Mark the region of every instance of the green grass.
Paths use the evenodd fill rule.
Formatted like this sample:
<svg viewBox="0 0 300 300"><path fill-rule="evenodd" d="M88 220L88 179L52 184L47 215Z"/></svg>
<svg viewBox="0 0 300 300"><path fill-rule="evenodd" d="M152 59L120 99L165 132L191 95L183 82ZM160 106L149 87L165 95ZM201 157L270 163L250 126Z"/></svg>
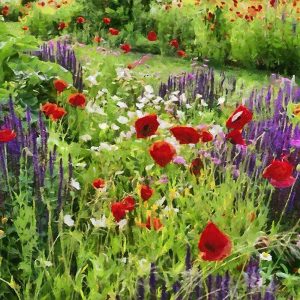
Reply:
<svg viewBox="0 0 300 300"><path fill-rule="evenodd" d="M161 82L165 82L170 75L177 75L182 73L192 71L191 60L189 59L185 59L174 57L166 57L159 55L151 55L151 58L143 65L137 66L134 70L135 75L144 79L148 83L158 87ZM125 67L129 64L141 58L145 54L130 52L132 53L124 54L118 50L108 50L105 54L101 51L97 51L95 46L87 45L83 47L75 47L76 52L79 59L84 64L89 63L91 69L98 72L99 65L114 64L112 65ZM245 95L253 89L258 89L269 84L270 73L266 71L250 70L234 67L224 67L214 66L217 74L223 71L227 74L227 77L235 77L237 80L237 86L243 93ZM199 62L199 66L203 63Z"/></svg>

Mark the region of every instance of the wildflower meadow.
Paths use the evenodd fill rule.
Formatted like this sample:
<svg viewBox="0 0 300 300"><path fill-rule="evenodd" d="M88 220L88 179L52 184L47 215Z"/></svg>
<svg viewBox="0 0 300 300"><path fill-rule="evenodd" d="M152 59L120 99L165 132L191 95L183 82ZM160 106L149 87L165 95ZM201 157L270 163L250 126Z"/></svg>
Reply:
<svg viewBox="0 0 300 300"><path fill-rule="evenodd" d="M205 300L241 299L258 300L300 300L300 1L293 0L0 0L0 300L144 300Z"/></svg>

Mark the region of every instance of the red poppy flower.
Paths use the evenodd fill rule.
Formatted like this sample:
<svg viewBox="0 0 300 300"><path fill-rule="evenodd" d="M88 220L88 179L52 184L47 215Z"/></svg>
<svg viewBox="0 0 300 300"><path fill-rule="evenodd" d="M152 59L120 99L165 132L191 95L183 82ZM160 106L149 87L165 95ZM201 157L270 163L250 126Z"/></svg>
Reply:
<svg viewBox="0 0 300 300"><path fill-rule="evenodd" d="M58 30L62 30L67 27L67 23L63 22L60 22L58 25Z"/></svg>
<svg viewBox="0 0 300 300"><path fill-rule="evenodd" d="M156 130L157 131L159 124L159 123L157 120L157 115L155 114L151 114L140 118L135 122L135 126L137 138L145 138L155 134Z"/></svg>
<svg viewBox="0 0 300 300"><path fill-rule="evenodd" d="M9 129L1 129L0 132L0 143L6 143L11 141L16 138L16 133L13 131Z"/></svg>
<svg viewBox="0 0 300 300"><path fill-rule="evenodd" d="M125 53L127 53L131 51L131 47L130 44L124 43L126 44L121 44L120 47L124 52Z"/></svg>
<svg viewBox="0 0 300 300"><path fill-rule="evenodd" d="M194 128L186 126L176 126L170 129L170 130L174 137L178 140L180 144L195 144L199 142L200 136L200 135Z"/></svg>
<svg viewBox="0 0 300 300"><path fill-rule="evenodd" d="M100 189L105 187L105 180L101 179L102 178L98 178L94 180L93 183L92 182L94 188L96 189Z"/></svg>
<svg viewBox="0 0 300 300"><path fill-rule="evenodd" d="M142 201L146 201L150 199L154 193L154 190L147 185L142 185L140 190L141 196L141 198L144 200Z"/></svg>
<svg viewBox="0 0 300 300"><path fill-rule="evenodd" d="M205 143L208 142L212 141L214 137L213 136L209 131L205 130L201 130L200 135L200 137L201 141Z"/></svg>
<svg viewBox="0 0 300 300"><path fill-rule="evenodd" d="M60 119L66 114L67 114L67 113L64 108L60 107L57 107L55 111L49 115L49 116L52 121L56 121Z"/></svg>
<svg viewBox="0 0 300 300"><path fill-rule="evenodd" d="M107 17L105 17L102 19L104 23L108 25L109 24L111 23L111 19Z"/></svg>
<svg viewBox="0 0 300 300"><path fill-rule="evenodd" d="M51 120L56 121L60 119L67 113L64 108L60 107L59 107L55 104L47 102L48 103L44 104L41 108L41 111L45 113L45 115L51 119Z"/></svg>
<svg viewBox="0 0 300 300"><path fill-rule="evenodd" d="M156 41L157 39L157 35L154 31L150 31L147 36L148 40L151 41Z"/></svg>
<svg viewBox="0 0 300 300"><path fill-rule="evenodd" d="M198 245L199 251L200 249L202 259L208 261L219 261L224 259L230 255L232 247L232 243L228 236L221 231L219 229L213 222L209 222L201 234L200 239Z"/></svg>
<svg viewBox="0 0 300 300"><path fill-rule="evenodd" d="M7 16L9 13L9 7L6 5L2 8L2 12L1 12L3 16Z"/></svg>
<svg viewBox="0 0 300 300"><path fill-rule="evenodd" d="M24 26L23 25L22 30L27 31L29 30L29 27L28 26Z"/></svg>
<svg viewBox="0 0 300 300"><path fill-rule="evenodd" d="M179 45L179 43L177 39L173 39L169 42L170 46L171 46L177 49L178 49Z"/></svg>
<svg viewBox="0 0 300 300"><path fill-rule="evenodd" d="M178 50L177 52L178 56L183 57L187 56L186 55L186 52L182 50Z"/></svg>
<svg viewBox="0 0 300 300"><path fill-rule="evenodd" d="M150 154L154 160L159 166L163 167L170 163L176 154L176 150L175 149L172 145L167 142L163 141L155 141L151 146L149 150Z"/></svg>
<svg viewBox="0 0 300 300"><path fill-rule="evenodd" d="M83 94L79 93L74 93L76 94L71 94L68 99L69 104L73 105L72 106L84 108L86 103L86 98Z"/></svg>
<svg viewBox="0 0 300 300"><path fill-rule="evenodd" d="M117 222L118 222L124 218L126 214L126 211L124 205L120 202L116 202L111 205L111 211L116 221Z"/></svg>
<svg viewBox="0 0 300 300"><path fill-rule="evenodd" d="M191 164L190 169L191 173L197 176L199 176L201 172L201 171L204 167L204 165L201 159L199 158L197 158L193 160Z"/></svg>
<svg viewBox="0 0 300 300"><path fill-rule="evenodd" d="M159 218L151 218L150 215L147 219L146 226L146 228L150 229L152 228L156 231L160 230L163 226Z"/></svg>
<svg viewBox="0 0 300 300"><path fill-rule="evenodd" d="M68 83L63 80L57 79L58 80L54 80L53 84L54 84L55 89L60 93L64 91L68 86Z"/></svg>
<svg viewBox="0 0 300 300"><path fill-rule="evenodd" d="M121 203L122 203L126 211L130 211L134 210L135 206L135 199L133 197L129 196L125 197L124 199L122 199Z"/></svg>
<svg viewBox="0 0 300 300"><path fill-rule="evenodd" d="M47 102L48 103L46 103L41 107L41 111L45 113L48 116L54 112L57 108L57 105L56 104Z"/></svg>
<svg viewBox="0 0 300 300"><path fill-rule="evenodd" d="M286 188L291 186L295 183L296 179L292 175L294 167L289 162L285 161L277 160L273 160L271 164L264 169L263 173L263 177L269 180L269 181L274 187L281 188Z"/></svg>
<svg viewBox="0 0 300 300"><path fill-rule="evenodd" d="M227 134L226 135L226 139L230 141L232 144L237 145L241 145L246 146L246 141L243 139L241 130L236 130L236 129L231 131Z"/></svg>
<svg viewBox="0 0 300 300"><path fill-rule="evenodd" d="M235 129L239 130L243 129L244 126L252 120L253 114L248 108L242 105L240 105L232 114L229 118L226 123L226 127L231 129Z"/></svg>
<svg viewBox="0 0 300 300"><path fill-rule="evenodd" d="M77 17L76 22L79 24L81 24L85 23L85 18L81 16L79 17Z"/></svg>
<svg viewBox="0 0 300 300"><path fill-rule="evenodd" d="M102 41L102 38L98 36L95 36L94 38L94 42L99 43Z"/></svg>
<svg viewBox="0 0 300 300"><path fill-rule="evenodd" d="M114 28L109 28L109 31L111 35L113 35L117 36L119 34L119 30L118 30Z"/></svg>

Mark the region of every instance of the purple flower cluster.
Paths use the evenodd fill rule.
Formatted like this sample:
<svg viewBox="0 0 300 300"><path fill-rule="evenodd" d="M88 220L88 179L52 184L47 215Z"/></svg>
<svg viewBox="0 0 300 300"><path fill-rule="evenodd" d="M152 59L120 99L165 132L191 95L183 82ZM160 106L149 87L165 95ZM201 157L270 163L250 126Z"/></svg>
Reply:
<svg viewBox="0 0 300 300"><path fill-rule="evenodd" d="M202 99L208 104L208 108L214 108L217 104L217 99L222 96L229 95L234 93L236 89L236 79L232 77L227 78L224 72L221 73L220 78L216 79L215 73L213 68L200 68L191 73L188 73L181 76L170 76L167 83L161 83L159 91L159 96L164 98L170 94L175 91L179 91L179 95L185 93L187 97L187 103L193 103L198 95L201 95Z"/></svg>
<svg viewBox="0 0 300 300"><path fill-rule="evenodd" d="M6 143L0 143L0 194L7 193L9 186L16 187L20 186L23 179L20 176L20 170L25 168L29 179L28 185L30 185L30 180L33 180L33 185L26 187L31 194L31 197L36 199L38 203L42 203L43 194L47 188L52 189L54 185L58 184L58 189L57 193L58 203L57 208L61 210L64 190L66 183L64 180L64 170L62 160L60 160L58 174L55 174L56 169L56 147L50 151L48 148L48 133L42 116L40 113L36 122L29 109L27 109L24 118L17 116L12 98L10 98L7 104L3 104L0 108L0 128L5 128L13 130L16 134L16 138L10 142ZM71 156L69 156L69 176L72 176L72 163ZM59 179L57 184L55 179Z"/></svg>
<svg viewBox="0 0 300 300"><path fill-rule="evenodd" d="M78 62L74 51L68 43L67 40L62 41L58 41L54 42L55 41L50 41L42 45L40 50L32 53L32 54L38 56L40 60L54 62L60 65L71 72L73 77L73 86L78 89L81 93L83 89L83 72L82 67L79 62Z"/></svg>

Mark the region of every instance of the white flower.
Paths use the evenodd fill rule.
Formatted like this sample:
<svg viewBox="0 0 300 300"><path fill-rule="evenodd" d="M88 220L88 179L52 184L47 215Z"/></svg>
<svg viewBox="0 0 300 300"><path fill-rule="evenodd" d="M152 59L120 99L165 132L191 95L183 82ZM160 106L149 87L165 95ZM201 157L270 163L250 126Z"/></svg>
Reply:
<svg viewBox="0 0 300 300"><path fill-rule="evenodd" d="M96 77L97 79L97 76L101 73L97 72L95 75L91 75L87 77L87 79L92 85L96 85L98 83Z"/></svg>
<svg viewBox="0 0 300 300"><path fill-rule="evenodd" d="M187 100L185 93L184 93L180 95L180 99L183 104L186 104Z"/></svg>
<svg viewBox="0 0 300 300"><path fill-rule="evenodd" d="M107 227L106 220L106 218L104 214L101 219L99 219L91 218L90 220L92 224L95 228L103 228Z"/></svg>
<svg viewBox="0 0 300 300"><path fill-rule="evenodd" d="M121 128L117 125L115 124L112 124L111 127L113 130L117 130Z"/></svg>
<svg viewBox="0 0 300 300"><path fill-rule="evenodd" d="M78 190L80 190L80 183L74 179L72 177L70 184L72 187Z"/></svg>
<svg viewBox="0 0 300 300"><path fill-rule="evenodd" d="M131 76L129 70L130 69L121 68L117 68L116 71L118 78L116 79L120 79L125 78L123 79L129 78L127 79L131 78Z"/></svg>
<svg viewBox="0 0 300 300"><path fill-rule="evenodd" d="M225 101L226 99L224 96L219 98L217 103L219 104L217 105L222 105Z"/></svg>
<svg viewBox="0 0 300 300"><path fill-rule="evenodd" d="M116 95L115 95L110 98L115 101L119 101L122 99Z"/></svg>
<svg viewBox="0 0 300 300"><path fill-rule="evenodd" d="M207 107L208 105L202 98L200 102L202 106Z"/></svg>
<svg viewBox="0 0 300 300"><path fill-rule="evenodd" d="M210 130L210 132L214 137L222 133L223 133L223 128L219 125L213 125Z"/></svg>
<svg viewBox="0 0 300 300"><path fill-rule="evenodd" d="M151 165L147 165L145 168L146 171L150 171L154 166L154 164L149 164Z"/></svg>
<svg viewBox="0 0 300 300"><path fill-rule="evenodd" d="M124 257L120 259L120 262L124 263L125 265L127 261L127 259L128 258Z"/></svg>
<svg viewBox="0 0 300 300"><path fill-rule="evenodd" d="M79 138L85 142L90 141L92 138L90 135L86 134L79 137Z"/></svg>
<svg viewBox="0 0 300 300"><path fill-rule="evenodd" d="M75 222L72 218L71 215L65 215L64 218L64 223L68 226L70 227L74 226Z"/></svg>
<svg viewBox="0 0 300 300"><path fill-rule="evenodd" d="M166 199L167 198L163 197L162 198L158 200L155 202L157 206L162 206Z"/></svg>
<svg viewBox="0 0 300 300"><path fill-rule="evenodd" d="M120 101L117 103L117 107L118 106L121 108L128 108L127 104L124 102Z"/></svg>
<svg viewBox="0 0 300 300"><path fill-rule="evenodd" d="M79 168L85 168L87 164L85 163L76 163L75 166Z"/></svg>
<svg viewBox="0 0 300 300"><path fill-rule="evenodd" d="M127 114L130 119L136 118L136 112L134 112L128 111Z"/></svg>
<svg viewBox="0 0 300 300"><path fill-rule="evenodd" d="M101 115L106 116L106 113L104 113L103 109L98 105L97 104L92 102L93 101L89 101L86 106L86 109L88 113L95 113Z"/></svg>
<svg viewBox="0 0 300 300"><path fill-rule="evenodd" d="M127 220L125 219L123 219L117 223L119 227L120 230L122 230L126 227L127 223Z"/></svg>
<svg viewBox="0 0 300 300"><path fill-rule="evenodd" d="M127 117L121 116L119 117L118 117L117 121L121 124L126 124L130 121L129 120Z"/></svg>
<svg viewBox="0 0 300 300"><path fill-rule="evenodd" d="M50 261L44 261L44 265L45 267L49 267L53 266L52 262Z"/></svg>
<svg viewBox="0 0 300 300"><path fill-rule="evenodd" d="M144 88L146 93L152 94L154 91L153 87L150 85L146 85Z"/></svg>
<svg viewBox="0 0 300 300"><path fill-rule="evenodd" d="M104 130L108 128L109 127L107 123L101 123L97 126L101 129Z"/></svg>
<svg viewBox="0 0 300 300"><path fill-rule="evenodd" d="M144 107L144 103L136 103L136 106L140 109L142 109Z"/></svg>
<svg viewBox="0 0 300 300"><path fill-rule="evenodd" d="M196 99L201 99L202 97L202 95L200 94L196 94Z"/></svg>
<svg viewBox="0 0 300 300"><path fill-rule="evenodd" d="M185 113L183 111L177 110L177 115L179 119L183 119L185 117Z"/></svg>
<svg viewBox="0 0 300 300"><path fill-rule="evenodd" d="M262 252L260 255L260 259L263 260L268 261L272 261L272 257L269 253L265 252Z"/></svg>

